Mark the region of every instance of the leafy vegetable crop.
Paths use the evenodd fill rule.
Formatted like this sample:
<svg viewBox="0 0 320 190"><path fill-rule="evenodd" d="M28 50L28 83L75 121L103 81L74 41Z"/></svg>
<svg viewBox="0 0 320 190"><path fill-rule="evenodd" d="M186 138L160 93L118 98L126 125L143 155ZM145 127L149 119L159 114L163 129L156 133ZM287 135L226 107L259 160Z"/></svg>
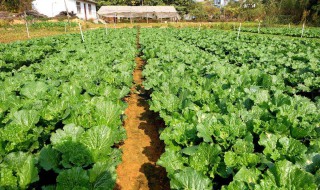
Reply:
<svg viewBox="0 0 320 190"><path fill-rule="evenodd" d="M302 32L302 28L292 27L291 28L287 27L272 27L264 28L266 27L261 27L259 32L262 34L266 34L279 35L297 37L301 37ZM304 30L303 37L310 38L320 38L320 32L319 28L314 28L306 27ZM241 31L246 32L258 33L258 27L254 28L250 27L243 27L242 26Z"/></svg>
<svg viewBox="0 0 320 190"><path fill-rule="evenodd" d="M320 67L320 43L307 40L294 39L286 40L279 38L274 38L262 36L242 34L238 41L235 33L226 32L214 30L203 30L199 32L192 32L192 30L186 29L187 30L175 31L175 35L180 39L190 44L193 44L202 49L209 52L213 55L240 67L248 67L251 69L255 68L262 70L271 75L276 75L283 78L287 89L281 89L290 93L307 93L310 97L314 97L319 94L318 90L320 89Z"/></svg>
<svg viewBox="0 0 320 190"><path fill-rule="evenodd" d="M166 168L172 189L262 189L318 189L320 184L320 127L320 103L317 96L313 100L297 94L289 87L285 77L276 70L283 68L281 59L276 59L273 64L254 64L244 53L233 57L233 52L242 52L246 45L246 40L261 40L260 37L251 36L237 42L233 41L237 46L228 43L235 35L220 35L210 31L201 32L197 35L198 30L190 30L180 31L173 29L148 29L141 32L141 43L144 56L148 63L143 73L146 78L144 85L146 89L151 91L150 109L160 113L167 126L161 133L160 137L166 144L165 152L157 163ZM204 45L209 45L210 41L216 49L199 49ZM241 59L241 66L232 60L231 56L235 59ZM302 40L300 46L307 50L309 44L303 45ZM251 46L267 43L267 39ZM297 45L293 41L287 41L282 43ZM276 67L274 73L269 72L272 67ZM228 46L230 57L225 51ZM313 63L319 65L318 59ZM200 36L207 33L210 35Z"/></svg>
<svg viewBox="0 0 320 190"><path fill-rule="evenodd" d="M118 30L110 30L106 37L104 30L85 32L85 43L81 43L81 37L77 34L60 36L10 44L1 45L1 50L0 97L0 189L108 189L113 189L116 177L115 168L121 160L121 151L114 147L127 136L122 126L122 119L126 105L121 99L129 93L132 82L132 74L134 67L136 32L130 29L122 29Z"/></svg>

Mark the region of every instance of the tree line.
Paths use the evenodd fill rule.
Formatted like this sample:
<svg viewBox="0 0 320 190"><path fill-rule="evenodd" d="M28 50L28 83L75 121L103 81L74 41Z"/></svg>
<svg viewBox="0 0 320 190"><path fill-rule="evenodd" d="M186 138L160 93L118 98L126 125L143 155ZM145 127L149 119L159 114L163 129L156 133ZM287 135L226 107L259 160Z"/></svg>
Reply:
<svg viewBox="0 0 320 190"><path fill-rule="evenodd" d="M214 6L214 0L206 0L198 3L192 0L97 0L99 6L106 5L128 5L135 6L148 5L152 6L161 5L173 5L182 14L190 14L196 17L194 19L203 20L243 20L248 21L263 20L269 23L278 23L283 24L292 23L296 24L304 22L314 23L312 24L320 25L320 0L229 0L228 5L220 9Z"/></svg>
<svg viewBox="0 0 320 190"><path fill-rule="evenodd" d="M230 1L227 6L220 8L214 7L214 0L206 0L202 2L196 2L192 0L96 0L99 7L105 5L123 5L138 6L147 5L151 6L164 5L172 5L178 10L181 15L185 15L187 14L192 15L194 19L199 20L227 20L225 21L236 20L251 21L262 20L269 23L278 23L282 24L293 23L297 24L304 22L312 23L319 26L320 24L320 0L228 0ZM0 10L15 12L20 12L31 9L32 0L0 0Z"/></svg>
<svg viewBox="0 0 320 190"><path fill-rule="evenodd" d="M297 24L305 22L312 23L316 25L320 26L320 0L244 0L246 1L240 0L241 1L229 3L228 6L224 7L222 11L226 18L235 18L243 20L250 20L248 21L257 20L262 20L269 23L276 23L285 24L292 23ZM252 5L256 5L253 8Z"/></svg>

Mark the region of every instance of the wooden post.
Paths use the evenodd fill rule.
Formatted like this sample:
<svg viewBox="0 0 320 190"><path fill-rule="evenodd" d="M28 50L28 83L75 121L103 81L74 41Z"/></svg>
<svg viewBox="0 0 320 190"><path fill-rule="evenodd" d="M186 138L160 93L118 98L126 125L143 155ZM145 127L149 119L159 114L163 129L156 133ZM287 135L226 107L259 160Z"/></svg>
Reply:
<svg viewBox="0 0 320 190"><path fill-rule="evenodd" d="M130 22L132 25L132 12L130 12Z"/></svg>
<svg viewBox="0 0 320 190"><path fill-rule="evenodd" d="M148 20L148 12L147 15L147 23L149 23Z"/></svg>
<svg viewBox="0 0 320 190"><path fill-rule="evenodd" d="M116 12L114 15L114 30L116 27L116 18L117 20L116 16Z"/></svg>
<svg viewBox="0 0 320 190"><path fill-rule="evenodd" d="M260 28L261 22L259 20L258 31L258 35L260 32Z"/></svg>
<svg viewBox="0 0 320 190"><path fill-rule="evenodd" d="M82 40L83 43L84 41L84 36L82 30L82 28L80 22L77 24L79 24L80 32Z"/></svg>
<svg viewBox="0 0 320 190"><path fill-rule="evenodd" d="M241 28L241 23L240 23L238 31L237 40L239 39Z"/></svg>
<svg viewBox="0 0 320 190"><path fill-rule="evenodd" d="M289 22L289 24L289 30L291 27Z"/></svg>
<svg viewBox="0 0 320 190"><path fill-rule="evenodd" d="M29 30L28 27L28 23L27 18L26 11L24 11L25 20L27 35L27 37L30 38Z"/></svg>
<svg viewBox="0 0 320 190"><path fill-rule="evenodd" d="M305 22L304 21L302 28L301 35L301 39L303 37L304 33L305 26Z"/></svg>

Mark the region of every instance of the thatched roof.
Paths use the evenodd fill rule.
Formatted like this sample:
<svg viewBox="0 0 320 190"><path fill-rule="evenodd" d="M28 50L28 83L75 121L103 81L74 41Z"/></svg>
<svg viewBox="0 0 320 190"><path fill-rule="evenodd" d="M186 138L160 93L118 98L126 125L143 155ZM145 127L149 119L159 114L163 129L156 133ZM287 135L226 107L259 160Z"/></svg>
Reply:
<svg viewBox="0 0 320 190"><path fill-rule="evenodd" d="M98 13L100 16L109 17L121 17L130 18L138 17L159 18L180 18L179 14L173 6L103 6L99 9Z"/></svg>

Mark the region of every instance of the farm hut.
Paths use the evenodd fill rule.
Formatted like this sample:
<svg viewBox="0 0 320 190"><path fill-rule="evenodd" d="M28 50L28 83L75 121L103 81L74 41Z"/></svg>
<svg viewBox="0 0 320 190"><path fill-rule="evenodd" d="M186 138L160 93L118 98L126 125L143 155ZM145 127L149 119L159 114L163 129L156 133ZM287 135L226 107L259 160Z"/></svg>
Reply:
<svg viewBox="0 0 320 190"><path fill-rule="evenodd" d="M100 17L109 18L126 18L131 19L135 18L160 19L165 19L169 18L176 21L176 20L180 20L180 16L176 10L173 6L103 6L98 10L98 14Z"/></svg>
<svg viewBox="0 0 320 190"><path fill-rule="evenodd" d="M34 0L32 3L33 9L49 17L53 17L59 15L60 12L67 11L76 14L77 17L81 19L87 20L88 19L97 19L96 8L97 4L95 0Z"/></svg>

